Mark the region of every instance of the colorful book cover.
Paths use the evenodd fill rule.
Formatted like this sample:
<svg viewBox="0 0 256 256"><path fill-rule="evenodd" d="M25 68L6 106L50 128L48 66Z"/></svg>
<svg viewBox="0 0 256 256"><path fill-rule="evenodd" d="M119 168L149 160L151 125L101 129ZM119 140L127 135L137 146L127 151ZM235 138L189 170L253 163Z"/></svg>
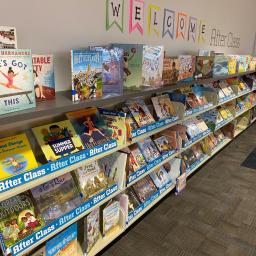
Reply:
<svg viewBox="0 0 256 256"><path fill-rule="evenodd" d="M183 173L186 171L186 166L183 160L179 158L174 158L165 164L164 165L165 170L167 171L170 178L172 182L173 183L175 184L176 183L176 179Z"/></svg>
<svg viewBox="0 0 256 256"><path fill-rule="evenodd" d="M183 104L186 105L186 95L179 92L172 92L168 93L169 96L171 101L174 102L178 102Z"/></svg>
<svg viewBox="0 0 256 256"><path fill-rule="evenodd" d="M196 67L195 78L208 78L212 77L213 73L214 56L197 56L196 59Z"/></svg>
<svg viewBox="0 0 256 256"><path fill-rule="evenodd" d="M159 120L168 118L176 115L176 112L172 103L168 95L166 94L164 95L162 95L154 97L151 98L155 111Z"/></svg>
<svg viewBox="0 0 256 256"><path fill-rule="evenodd" d="M32 55L33 68L34 86L36 99L37 101L50 100L55 98L55 85L54 70L53 59L53 55L36 55Z"/></svg>
<svg viewBox="0 0 256 256"><path fill-rule="evenodd" d="M181 193L181 192L185 190L186 186L186 181L187 177L186 173L184 173L180 175L176 180L176 185L175 194L177 195Z"/></svg>
<svg viewBox="0 0 256 256"><path fill-rule="evenodd" d="M167 129L165 130L160 132L160 134L166 137L171 148L174 149L178 149L180 147L179 143L178 132L173 130Z"/></svg>
<svg viewBox="0 0 256 256"><path fill-rule="evenodd" d="M181 153L181 155L188 169L197 159L193 152L191 148L188 149Z"/></svg>
<svg viewBox="0 0 256 256"><path fill-rule="evenodd" d="M231 85L230 87L226 81L220 81L219 84L219 86L223 92L226 96L230 96L235 93L233 91L231 87Z"/></svg>
<svg viewBox="0 0 256 256"><path fill-rule="evenodd" d="M49 161L54 161L62 157L79 151L83 149L83 146L79 137L75 132L74 128L68 120L58 122L32 128L32 130L48 162Z"/></svg>
<svg viewBox="0 0 256 256"><path fill-rule="evenodd" d="M129 213L135 210L140 204L140 202L136 195L132 189L133 188L127 188L125 192L125 193L128 197L128 213Z"/></svg>
<svg viewBox="0 0 256 256"><path fill-rule="evenodd" d="M157 148L154 143L151 139L150 137L138 142L138 144L139 148L142 153L144 157L147 162L150 162L156 158L160 156L160 154Z"/></svg>
<svg viewBox="0 0 256 256"><path fill-rule="evenodd" d="M126 104L134 118L137 123L139 127L142 127L155 122L155 121L148 108L143 99L139 98L135 98L137 99L132 99L127 101Z"/></svg>
<svg viewBox="0 0 256 256"><path fill-rule="evenodd" d="M204 105L208 103L207 98L206 98L204 93L205 93L204 87L200 85L195 85L192 87L192 91L195 96L197 101L200 105Z"/></svg>
<svg viewBox="0 0 256 256"><path fill-rule="evenodd" d="M0 110L0 115L35 107L36 106L34 89L33 76L32 59L31 50L14 49L10 50L6 50L2 49L0 52Z"/></svg>
<svg viewBox="0 0 256 256"><path fill-rule="evenodd" d="M194 71L194 67L195 65L193 56L189 55L183 55L179 56L179 74L178 81L185 80L191 80L193 79Z"/></svg>
<svg viewBox="0 0 256 256"><path fill-rule="evenodd" d="M109 141L110 140L113 133L112 129L108 128L104 119L101 118L97 109L98 108L89 108L85 109L82 109L77 111L71 112L66 113L67 118L70 120L76 132L80 137L80 138L83 143L85 148L92 148L98 145L103 144Z"/></svg>
<svg viewBox="0 0 256 256"><path fill-rule="evenodd" d="M147 164L146 161L137 144L133 144L129 147L130 151L129 157L128 159L129 173L130 173L134 172Z"/></svg>
<svg viewBox="0 0 256 256"><path fill-rule="evenodd" d="M164 59L163 72L163 76L162 77L164 86L165 85L169 85L177 82L178 81L179 71L179 59L177 58L165 57Z"/></svg>
<svg viewBox="0 0 256 256"><path fill-rule="evenodd" d="M191 147L191 149L193 152L196 158L199 159L203 156L204 153L200 143L198 143L194 145Z"/></svg>
<svg viewBox="0 0 256 256"><path fill-rule="evenodd" d="M228 67L228 74L231 75L235 74L237 69L237 62L236 58L235 58L231 56L229 56Z"/></svg>
<svg viewBox="0 0 256 256"><path fill-rule="evenodd" d="M16 28L14 27L0 26L0 49L16 49L17 47L17 39Z"/></svg>
<svg viewBox="0 0 256 256"><path fill-rule="evenodd" d="M158 149L161 154L169 151L172 149L176 149L174 148L172 148L173 143L172 138L171 138L167 136L163 135L159 137L154 139L154 142Z"/></svg>
<svg viewBox="0 0 256 256"><path fill-rule="evenodd" d="M143 49L143 45L137 44L113 44L114 47L116 47L120 48L124 50L124 61L123 65L124 69L124 87L128 89L138 89L141 87L142 83L142 67Z"/></svg>
<svg viewBox="0 0 256 256"><path fill-rule="evenodd" d="M163 85L162 77L163 71L164 48L163 46L154 46L144 45L143 48L143 52L142 73L142 79L143 85L153 87L159 87Z"/></svg>
<svg viewBox="0 0 256 256"><path fill-rule="evenodd" d="M46 255L49 256L78 256L77 247L78 247L77 238L77 223L74 223L66 229L60 233L57 234L57 235L46 242Z"/></svg>
<svg viewBox="0 0 256 256"><path fill-rule="evenodd" d="M8 248L12 246L16 243L40 229L45 225L44 221L37 208L33 201L31 194L29 192L25 192L18 195L5 200L0 203L0 217L1 215L0 224L0 236L6 247Z"/></svg>
<svg viewBox="0 0 256 256"><path fill-rule="evenodd" d="M247 55L240 55L239 58L239 62L238 71L239 73L246 72L248 68L248 66Z"/></svg>
<svg viewBox="0 0 256 256"><path fill-rule="evenodd" d="M170 183L170 178L167 172L163 166L160 167L160 168L150 173L150 176L157 188L159 189L166 185L169 181Z"/></svg>
<svg viewBox="0 0 256 256"><path fill-rule="evenodd" d="M198 126L197 126L193 120L186 120L184 123L184 124L187 128L187 134L188 134L190 138L194 138L196 136L201 133L201 131Z"/></svg>
<svg viewBox="0 0 256 256"><path fill-rule="evenodd" d="M82 50L71 50L71 61L72 83L72 100L77 101L91 99L98 98L102 96L102 52Z"/></svg>
<svg viewBox="0 0 256 256"><path fill-rule="evenodd" d="M228 56L222 55L216 55L214 59L213 76L225 76L229 74L228 66L229 60Z"/></svg>
<svg viewBox="0 0 256 256"><path fill-rule="evenodd" d="M255 71L256 67L256 57L252 57L252 58L249 64L249 70L251 71Z"/></svg>
<svg viewBox="0 0 256 256"><path fill-rule="evenodd" d="M42 216L47 224L57 219L61 216L67 213L75 208L82 203L82 199L74 181L70 173L67 173L43 184L31 189L31 192L38 208L39 208Z"/></svg>
<svg viewBox="0 0 256 256"><path fill-rule="evenodd" d="M0 139L0 180L4 179L9 177L20 173L38 167L37 162L34 155L27 137L26 134L19 134L21 135L16 135Z"/></svg>
<svg viewBox="0 0 256 256"><path fill-rule="evenodd" d="M182 141L184 143L188 142L187 129L188 128L184 125L179 124L175 125L168 129L168 130L177 132L178 136Z"/></svg>

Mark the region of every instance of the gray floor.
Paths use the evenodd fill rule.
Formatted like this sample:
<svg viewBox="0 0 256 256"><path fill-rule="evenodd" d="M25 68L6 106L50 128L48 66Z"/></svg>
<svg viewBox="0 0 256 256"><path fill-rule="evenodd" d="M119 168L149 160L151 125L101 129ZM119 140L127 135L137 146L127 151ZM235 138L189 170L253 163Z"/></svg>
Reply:
<svg viewBox="0 0 256 256"><path fill-rule="evenodd" d="M126 234L103 253L104 256L168 256L207 256L205 255L222 256L227 255L234 256L238 256L256 255L256 170L249 169L239 166L256 146L256 124L246 131L195 174L189 181L185 192L177 197L171 194L138 223Z"/></svg>

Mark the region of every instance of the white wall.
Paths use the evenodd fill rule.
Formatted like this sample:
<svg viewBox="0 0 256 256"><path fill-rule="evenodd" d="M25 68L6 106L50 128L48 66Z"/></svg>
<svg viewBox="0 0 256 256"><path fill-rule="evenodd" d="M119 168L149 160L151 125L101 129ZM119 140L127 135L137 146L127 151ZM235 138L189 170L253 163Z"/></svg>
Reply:
<svg viewBox="0 0 256 256"><path fill-rule="evenodd" d="M173 40L168 38L162 39L155 36L149 37L146 33L143 37L137 32L130 34L128 32L128 0L125 0L126 4L124 21L125 23L125 30L122 34L117 28L113 28L108 31L105 28L105 0L74 0L70 1L64 0L27 0L23 1L1 1L1 8L0 25L16 26L18 35L18 44L19 48L31 48L34 53L53 53L55 56L55 73L57 90L65 90L70 88L70 49L85 47L90 45L101 44L112 42L122 42L156 44L163 44L170 55L175 55L190 52L195 52L199 49L212 49L220 52L244 54L252 53L253 49L256 22L255 18L256 0L250 0L243 1L239 0L216 0L212 1L198 0L151 0L150 3L156 4L162 8L167 8L179 12L185 12L194 17L207 20L207 34L208 41L203 45L189 42L178 39ZM223 33L233 32L237 36L241 38L239 49L231 48L211 48L209 41L210 33L212 28L218 28ZM145 0L146 4L145 14L147 18L147 5L149 1Z"/></svg>

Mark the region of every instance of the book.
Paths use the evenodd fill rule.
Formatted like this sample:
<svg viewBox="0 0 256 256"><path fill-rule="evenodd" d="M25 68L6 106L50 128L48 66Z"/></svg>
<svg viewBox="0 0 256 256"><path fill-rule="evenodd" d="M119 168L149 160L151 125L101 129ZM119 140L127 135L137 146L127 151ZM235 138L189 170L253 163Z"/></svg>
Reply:
<svg viewBox="0 0 256 256"><path fill-rule="evenodd" d="M228 65L229 60L228 56L222 55L216 55L214 58L213 75L214 76L227 76L229 74Z"/></svg>
<svg viewBox="0 0 256 256"><path fill-rule="evenodd" d="M124 50L124 61L123 65L124 73L123 77L124 81L124 87L128 89L138 89L141 87L142 83L142 67L143 49L143 45L141 44L114 44L111 46L120 48Z"/></svg>
<svg viewBox="0 0 256 256"><path fill-rule="evenodd" d="M126 135L127 139L132 139L132 131L137 129L139 128L135 120L128 107L124 105L123 107L122 105L122 110L123 110L125 114L126 112Z"/></svg>
<svg viewBox="0 0 256 256"><path fill-rule="evenodd" d="M102 96L102 52L83 50L71 50L71 61L72 83L72 100L77 101L90 99L99 98Z"/></svg>
<svg viewBox="0 0 256 256"><path fill-rule="evenodd" d="M195 59L190 55L180 55L179 58L179 72L178 81L185 80L192 80L193 78L194 71L195 67Z"/></svg>
<svg viewBox="0 0 256 256"><path fill-rule="evenodd" d="M17 47L17 39L16 28L14 27L0 26L0 49L16 49Z"/></svg>
<svg viewBox="0 0 256 256"><path fill-rule="evenodd" d="M30 235L36 231L42 228L45 224L44 220L40 214L37 208L29 191L27 191L15 196L0 202L0 217L1 215L0 224L0 236L1 240L5 245L7 249L24 238Z"/></svg>
<svg viewBox="0 0 256 256"><path fill-rule="evenodd" d="M185 105L189 108L198 108L196 107L200 106L200 104L198 100L197 99L197 98L194 93L188 93L187 95L186 102L187 104Z"/></svg>
<svg viewBox="0 0 256 256"><path fill-rule="evenodd" d="M186 185L186 181L187 177L186 173L184 173L180 175L176 180L176 186L175 193L176 195L180 194L184 189L185 191Z"/></svg>
<svg viewBox="0 0 256 256"><path fill-rule="evenodd" d="M132 212L133 211L138 207L139 207L140 203L139 199L137 197L132 188L128 187L125 191L125 193L128 197L128 213Z"/></svg>
<svg viewBox="0 0 256 256"><path fill-rule="evenodd" d="M197 159L193 152L191 148L188 149L181 153L181 155L188 169Z"/></svg>
<svg viewBox="0 0 256 256"><path fill-rule="evenodd" d="M143 99L139 98L135 98L137 99L133 99L126 101L126 104L135 120L139 127L143 127L144 126L155 122L154 118L153 117Z"/></svg>
<svg viewBox="0 0 256 256"><path fill-rule="evenodd" d="M136 194L141 203L142 203L152 196L157 190L156 186L155 185L150 177L151 176L147 176L141 179L132 186L134 191Z"/></svg>
<svg viewBox="0 0 256 256"><path fill-rule="evenodd" d="M227 57L229 58L228 63L228 74L231 75L236 73L237 67L237 62L236 58L235 58L231 56Z"/></svg>
<svg viewBox="0 0 256 256"><path fill-rule="evenodd" d="M164 59L163 71L163 75L162 77L164 86L165 85L169 85L177 82L178 81L179 71L179 59L177 58L173 58L166 56Z"/></svg>
<svg viewBox="0 0 256 256"><path fill-rule="evenodd" d="M167 171L170 178L173 184L176 184L176 180L182 173L186 172L186 166L183 160L180 158L175 157L166 163L164 165L165 170Z"/></svg>
<svg viewBox="0 0 256 256"><path fill-rule="evenodd" d="M31 50L15 49L7 50L1 49L0 54L0 61L1 65L0 68L0 115L21 110L32 108L36 106L33 79L32 57Z"/></svg>
<svg viewBox="0 0 256 256"><path fill-rule="evenodd" d="M193 119L189 120L186 120L184 123L184 124L187 128L187 133L189 136L191 140L193 138L202 132L195 122L194 121Z"/></svg>
<svg viewBox="0 0 256 256"><path fill-rule="evenodd" d="M226 96L230 96L235 93L233 92L232 88L227 84L228 83L224 81L220 81L219 84L219 86L223 92Z"/></svg>
<svg viewBox="0 0 256 256"><path fill-rule="evenodd" d="M138 142L138 144L139 148L143 155L146 161L149 162L153 161L156 158L160 156L160 154L157 148L154 143L149 136L148 138L147 138L143 140Z"/></svg>
<svg viewBox="0 0 256 256"><path fill-rule="evenodd" d="M247 55L240 55L239 58L238 71L239 73L246 72L248 68L248 66Z"/></svg>
<svg viewBox="0 0 256 256"><path fill-rule="evenodd" d="M161 154L169 151L172 149L176 149L177 148L172 148L173 144L173 142L171 138L167 136L163 135L157 138L154 138L154 142L158 149Z"/></svg>
<svg viewBox="0 0 256 256"><path fill-rule="evenodd" d="M154 171L149 174L154 183L158 189L162 188L164 186L169 182L171 181L169 176L167 172L163 166L161 166L161 167Z"/></svg>
<svg viewBox="0 0 256 256"><path fill-rule="evenodd" d="M208 78L212 77L213 73L214 56L197 56L196 59L196 63L195 68L196 66L195 77L196 79L201 78Z"/></svg>
<svg viewBox="0 0 256 256"><path fill-rule="evenodd" d="M175 125L170 128L169 129L169 130L177 132L178 135L182 142L182 143L186 143L188 140L187 131L187 127L184 125L179 124Z"/></svg>
<svg viewBox="0 0 256 256"><path fill-rule="evenodd" d="M37 101L50 100L55 98L55 83L54 72L53 55L34 55L33 53L32 58L33 68L34 86L36 99Z"/></svg>
<svg viewBox="0 0 256 256"><path fill-rule="evenodd" d="M169 92L168 95L169 96L171 101L174 102L179 102L183 104L184 105L186 105L186 100L187 96L186 95L181 93L182 92Z"/></svg>
<svg viewBox="0 0 256 256"><path fill-rule="evenodd" d="M79 136L85 148L89 149L101 144L103 144L111 140L111 137L113 133L113 130L107 127L105 120L101 118L97 109L98 108L92 108L82 109L80 110L66 113L67 118L70 120L76 132Z"/></svg>
<svg viewBox="0 0 256 256"><path fill-rule="evenodd" d="M26 134L20 134L0 139L0 180L4 179L9 177L20 173L37 167L38 165L32 150L28 139Z"/></svg>
<svg viewBox="0 0 256 256"><path fill-rule="evenodd" d="M56 178L43 184L31 189L31 192L36 204L40 211L44 219L47 224L57 219L72 210L78 206L82 203L82 198L76 185L70 173L67 173Z"/></svg>
<svg viewBox="0 0 256 256"><path fill-rule="evenodd" d="M74 129L69 120L66 120L58 122L32 128L32 130L38 143L42 150L48 162L49 161L54 161L62 157L79 151L83 149L82 143L78 135L77 136Z"/></svg>
<svg viewBox="0 0 256 256"><path fill-rule="evenodd" d="M168 95L164 94L166 95L162 95L154 97L151 98L155 111L159 120L168 118L176 115L176 112L172 103Z"/></svg>
<svg viewBox="0 0 256 256"><path fill-rule="evenodd" d="M59 233L55 236L46 242L46 256L78 256L78 252L77 250L78 246L77 237L77 223L74 223L63 231Z"/></svg>
<svg viewBox="0 0 256 256"><path fill-rule="evenodd" d="M208 127L205 121L202 119L198 117L195 119L194 118L196 126L200 129L201 132L207 131L208 129Z"/></svg>
<svg viewBox="0 0 256 256"><path fill-rule="evenodd" d="M168 143L172 149L178 149L180 146L180 144L178 136L178 132L174 130L168 129L166 129L162 131L159 134L160 138L161 136L165 136L167 139Z"/></svg>
<svg viewBox="0 0 256 256"><path fill-rule="evenodd" d="M194 144L191 148L191 149L196 158L199 159L204 155L204 153L200 143L198 143Z"/></svg>
<svg viewBox="0 0 256 256"><path fill-rule="evenodd" d="M163 85L162 77L163 69L164 50L164 46L154 46L144 45L143 48L142 70L142 79L143 85L153 87L159 87Z"/></svg>

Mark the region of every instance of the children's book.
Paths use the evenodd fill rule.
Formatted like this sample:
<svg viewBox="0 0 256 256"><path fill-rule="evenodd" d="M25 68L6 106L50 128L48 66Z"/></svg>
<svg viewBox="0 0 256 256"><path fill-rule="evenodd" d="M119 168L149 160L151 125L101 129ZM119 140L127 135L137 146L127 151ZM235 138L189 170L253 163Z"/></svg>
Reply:
<svg viewBox="0 0 256 256"><path fill-rule="evenodd" d="M31 50L15 49L10 50L1 49L0 52L0 115L21 110L32 108L36 106L33 80L33 76L32 59Z"/></svg>
<svg viewBox="0 0 256 256"><path fill-rule="evenodd" d="M30 235L34 232L42 228L45 224L44 220L40 214L34 202L30 193L28 192L24 192L20 194L0 202L0 217L1 215L0 224L0 234L1 242L8 248L12 246L24 238Z"/></svg>
<svg viewBox="0 0 256 256"><path fill-rule="evenodd" d="M32 130L48 162L49 161L54 161L62 157L79 151L83 149L82 143L78 135L77 136L74 129L69 120L65 120L59 122L32 128Z"/></svg>
<svg viewBox="0 0 256 256"><path fill-rule="evenodd" d="M235 93L233 91L232 89L228 84L226 81L220 81L219 86L223 92L226 96L229 96Z"/></svg>
<svg viewBox="0 0 256 256"><path fill-rule="evenodd" d="M179 58L179 74L178 81L185 80L192 80L193 78L194 71L195 67L195 59L190 55L180 55Z"/></svg>
<svg viewBox="0 0 256 256"><path fill-rule="evenodd" d="M187 134L188 134L190 138L194 138L194 137L202 132L199 128L194 121L195 120L186 120L184 123L184 124L187 128Z"/></svg>
<svg viewBox="0 0 256 256"><path fill-rule="evenodd" d="M194 144L191 148L191 149L193 152L193 153L197 159L200 159L203 155L204 153L200 143L198 143Z"/></svg>
<svg viewBox="0 0 256 256"><path fill-rule="evenodd" d="M207 104L208 102L204 94L205 91L203 86L199 85L195 85L192 87L192 91L196 98L196 100L201 106Z"/></svg>
<svg viewBox="0 0 256 256"><path fill-rule="evenodd" d="M180 194L184 189L185 191L186 185L186 181L187 177L186 173L183 173L183 174L178 177L177 176L176 182L176 186L175 193L176 195Z"/></svg>
<svg viewBox="0 0 256 256"><path fill-rule="evenodd" d="M129 147L130 151L128 160L129 174L133 172L134 172L147 164L146 161L137 144L133 144Z"/></svg>
<svg viewBox="0 0 256 256"><path fill-rule="evenodd" d="M247 71L248 67L247 55L240 55L239 58L238 72L240 73L245 72Z"/></svg>
<svg viewBox="0 0 256 256"><path fill-rule="evenodd" d="M72 100L77 101L91 99L98 98L102 96L102 52L98 51L78 50L71 50L71 61L72 83Z"/></svg>
<svg viewBox="0 0 256 256"><path fill-rule="evenodd" d="M162 77L163 69L164 50L164 46L152 46L144 45L143 47L143 51L142 72L142 79L143 85L153 87L158 87L163 85Z"/></svg>
<svg viewBox="0 0 256 256"><path fill-rule="evenodd" d="M179 137L180 140L181 138L182 143L186 143L188 140L187 131L187 127L184 125L178 124L176 125L175 125L168 129L169 130L177 132L177 133Z"/></svg>
<svg viewBox="0 0 256 256"><path fill-rule="evenodd" d="M78 256L78 252L77 250L78 246L77 237L77 223L74 223L63 231L59 233L55 236L46 242L46 256Z"/></svg>
<svg viewBox="0 0 256 256"><path fill-rule="evenodd" d="M202 132L207 131L208 130L208 126L206 124L204 120L198 117L195 119L194 120L194 121L196 125L201 131Z"/></svg>
<svg viewBox="0 0 256 256"><path fill-rule="evenodd" d="M174 130L169 129L165 129L167 130L164 130L159 133L161 135L159 136L163 136L167 139L168 143L169 144L171 149L178 149L180 146L179 138L178 136L178 132ZM157 142L154 140L156 144L157 146Z"/></svg>
<svg viewBox="0 0 256 256"><path fill-rule="evenodd" d="M228 74L231 75L236 73L237 67L237 62L236 58L232 57L233 56L228 56Z"/></svg>
<svg viewBox="0 0 256 256"><path fill-rule="evenodd" d="M133 190L133 189L129 187L125 191L125 193L128 197L128 213L129 213L135 210L140 204L140 202Z"/></svg>
<svg viewBox="0 0 256 256"><path fill-rule="evenodd" d="M188 169L197 159L193 152L191 148L188 149L181 153L181 155Z"/></svg>
<svg viewBox="0 0 256 256"><path fill-rule="evenodd" d="M148 108L143 99L139 98L135 98L137 99L132 99L127 101L126 104L134 118L137 123L139 127L142 127L155 122L155 121Z"/></svg>
<svg viewBox="0 0 256 256"><path fill-rule="evenodd" d="M132 186L134 190L134 191L139 199L142 203L148 199L153 194L157 191L157 189L154 183L150 177L151 176L146 176L137 182Z"/></svg>
<svg viewBox="0 0 256 256"><path fill-rule="evenodd" d="M16 28L14 27L0 26L0 49L16 49L17 47L17 39Z"/></svg>
<svg viewBox="0 0 256 256"><path fill-rule="evenodd" d="M137 44L113 44L113 47L117 47L123 49L124 53L124 58L123 67L124 73L123 77L124 81L124 87L128 89L138 89L141 87L142 83L142 67L143 49L143 45Z"/></svg>
<svg viewBox="0 0 256 256"><path fill-rule="evenodd" d="M208 78L212 77L213 73L214 56L197 56L196 59L196 67L195 78Z"/></svg>
<svg viewBox="0 0 256 256"><path fill-rule="evenodd" d="M38 167L37 162L34 155L27 137L26 134L19 134L21 135L16 135L0 139L0 180L20 173Z"/></svg>
<svg viewBox="0 0 256 256"><path fill-rule="evenodd" d="M171 181L169 176L167 172L163 166L160 167L160 168L150 173L150 176L157 188L159 189L166 185L167 183Z"/></svg>
<svg viewBox="0 0 256 256"><path fill-rule="evenodd" d="M228 69L228 64L229 60L228 56L222 55L216 55L214 59L213 76L225 76L229 74Z"/></svg>
<svg viewBox="0 0 256 256"><path fill-rule="evenodd" d="M172 149L176 149L171 147L173 146L173 142L171 138L164 135L163 135L159 137L154 139L154 142L158 149L161 154L169 151Z"/></svg>
<svg viewBox="0 0 256 256"><path fill-rule="evenodd" d="M55 87L54 70L53 59L53 55L36 55L32 54L33 70L34 84L36 100L39 101L50 100L55 98Z"/></svg>
<svg viewBox="0 0 256 256"><path fill-rule="evenodd" d="M129 109L125 104L123 107L122 105L122 109L123 111L126 115L126 133L127 139L131 139L132 137L132 131L137 129L139 128L134 118Z"/></svg>
<svg viewBox="0 0 256 256"><path fill-rule="evenodd" d="M176 112L172 103L168 95L167 94L163 94L165 95L162 95L154 97L151 98L154 108L158 118L159 119L161 120L162 119L168 118L176 115Z"/></svg>
<svg viewBox="0 0 256 256"><path fill-rule="evenodd" d="M165 164L164 165L165 170L167 171L170 178L172 182L173 183L175 184L176 183L176 179L183 173L186 171L186 166L184 162L181 158L177 158L175 157Z"/></svg>
<svg viewBox="0 0 256 256"><path fill-rule="evenodd" d="M165 85L169 85L177 82L178 81L179 71L179 59L177 58L172 58L167 56L164 58L163 75L163 84Z"/></svg>
<svg viewBox="0 0 256 256"><path fill-rule="evenodd" d="M85 148L92 148L98 145L105 143L110 140L112 135L113 135L113 130L107 127L105 120L101 118L97 109L98 108L89 108L85 109L82 109L77 111L71 112L66 113L67 118L70 120L76 132L80 137L81 141L82 141Z"/></svg>
<svg viewBox="0 0 256 256"><path fill-rule="evenodd" d="M185 105L186 105L186 98L187 98L185 94L183 94L180 92L169 92L168 95L169 96L171 101L174 102L179 102Z"/></svg>
<svg viewBox="0 0 256 256"><path fill-rule="evenodd" d="M187 104L185 105L189 108L198 108L196 107L200 106L199 101L198 102L197 98L194 93L188 93L187 95L186 102Z"/></svg>
<svg viewBox="0 0 256 256"><path fill-rule="evenodd" d="M154 143L149 136L148 138L147 138L143 140L138 142L139 149L140 149L146 161L149 162L160 156L160 154L157 148Z"/></svg>
<svg viewBox="0 0 256 256"><path fill-rule="evenodd" d="M38 208L39 208L40 212L47 224L57 219L61 216L67 213L75 208L82 203L82 198L76 185L70 173L67 173L43 184L31 189L31 192Z"/></svg>

